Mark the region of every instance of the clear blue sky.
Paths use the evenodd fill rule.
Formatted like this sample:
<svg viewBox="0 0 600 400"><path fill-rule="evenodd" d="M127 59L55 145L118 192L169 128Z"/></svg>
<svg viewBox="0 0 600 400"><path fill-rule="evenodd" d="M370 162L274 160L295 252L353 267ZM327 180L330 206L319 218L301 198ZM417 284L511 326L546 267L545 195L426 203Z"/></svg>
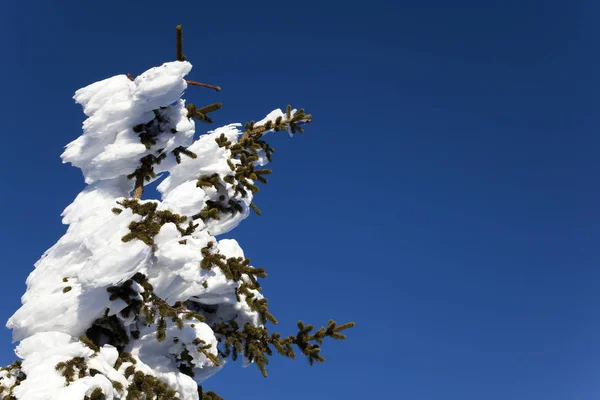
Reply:
<svg viewBox="0 0 600 400"><path fill-rule="evenodd" d="M588 400L600 396L600 219L598 108L599 70L599 4L595 1L372 1L356 3L329 1L146 2L6 2L0 15L2 58L0 65L2 132L5 142L0 168L2 221L0 233L3 275L0 320L5 321L17 308L34 261L65 232L58 216L84 186L80 171L60 162L62 147L79 135L84 115L72 99L75 89L119 73L136 74L174 58L174 27L181 22L185 33L185 53L195 66L190 78L223 86L221 94L196 88L188 91L187 98L197 103L224 102L224 108L213 115L219 124L262 118L270 110L290 103L314 114L314 122L305 135L291 140L284 134L274 138L274 174L257 198L263 217L253 216L232 233L256 265L268 269L265 292L284 332L293 332L297 318L320 325L331 318L357 321L346 342L327 343L323 348L327 363L310 368L304 360L273 359L267 380L255 369L232 364L205 385L229 400L271 399L550 400ZM0 330L0 365L14 360L9 330Z"/></svg>

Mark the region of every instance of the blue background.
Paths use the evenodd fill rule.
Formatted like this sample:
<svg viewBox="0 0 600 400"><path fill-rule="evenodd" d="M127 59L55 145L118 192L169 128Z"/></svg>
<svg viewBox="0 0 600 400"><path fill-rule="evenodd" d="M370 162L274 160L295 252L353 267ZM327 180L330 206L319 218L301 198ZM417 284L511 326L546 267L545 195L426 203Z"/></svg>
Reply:
<svg viewBox="0 0 600 400"><path fill-rule="evenodd" d="M199 105L221 100L225 107L213 115L217 124L261 119L269 110L291 104L315 115L305 135L290 139L284 133L272 138L275 149L274 174L256 198L264 216L252 216L232 233L255 263L270 273L263 286L282 333L292 332L298 319L320 324L332 319L357 322L347 341L326 343L323 352L328 362L310 368L304 360L272 359L267 380L253 366L245 370L236 362L205 383L227 400L244 399L521 399L596 399L600 393L599 242L600 235L598 174L599 4L595 1L390 1L348 2L307 0L303 2L178 2L50 1L5 2L0 18L2 61L0 65L3 149L0 163L2 226L0 237L3 270L0 320L5 321L19 306L25 280L39 256L65 232L58 216L84 186L80 170L60 164L61 148L79 135L84 114L71 98L76 89L118 73L138 73L175 58L174 27L184 24L184 52L195 66L189 78L223 86L222 93L191 87L186 97ZM14 361L9 330L0 330L0 365Z"/></svg>

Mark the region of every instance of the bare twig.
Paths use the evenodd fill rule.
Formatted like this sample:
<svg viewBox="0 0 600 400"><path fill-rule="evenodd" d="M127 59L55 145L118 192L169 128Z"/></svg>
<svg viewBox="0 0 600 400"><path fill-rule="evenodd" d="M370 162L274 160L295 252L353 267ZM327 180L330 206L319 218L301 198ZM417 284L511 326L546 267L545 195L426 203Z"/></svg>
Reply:
<svg viewBox="0 0 600 400"><path fill-rule="evenodd" d="M187 84L206 88L213 89L217 91L221 91L221 89L219 86L203 83L191 80L186 80Z"/></svg>
<svg viewBox="0 0 600 400"><path fill-rule="evenodd" d="M180 61L184 61L187 59L186 58L183 54L182 32L182 27L183 26L179 25L176 28L176 44L177 60Z"/></svg>

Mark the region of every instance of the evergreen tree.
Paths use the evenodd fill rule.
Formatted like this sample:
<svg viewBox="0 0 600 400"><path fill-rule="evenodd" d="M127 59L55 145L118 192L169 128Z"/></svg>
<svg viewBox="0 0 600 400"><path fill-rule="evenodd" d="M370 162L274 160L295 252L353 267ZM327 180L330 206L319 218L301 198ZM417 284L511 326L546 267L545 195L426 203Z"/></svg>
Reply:
<svg viewBox="0 0 600 400"><path fill-rule="evenodd" d="M83 125L83 135L66 146L62 160L82 169L87 186L63 212L63 223L70 225L65 235L41 257L29 277L21 308L8 321L20 360L0 370L0 399L124 400L221 399L217 394L198 385L220 369L229 358L255 364L266 378L269 357L275 353L292 358L301 353L311 363L324 361L320 347L325 338L344 339L343 331L354 323L338 324L333 320L318 329L299 320L297 333L286 336L271 331L266 325L278 323L261 292L260 280L266 277L265 269L254 267L235 240L215 238L234 228L253 211L261 215L253 199L272 171L264 166L271 161L274 150L264 138L271 132L303 133L303 126L313 119L302 109L274 110L259 122L223 126L194 139L196 122L212 124L212 114L221 108L221 102L205 106L187 104L180 98L188 85L221 91L217 86L184 79L192 68L184 55L181 26L177 26L177 60L149 70L139 76L121 75L102 80L77 91L74 98L88 116ZM168 171L168 176L157 186L162 200L143 200L144 186Z"/></svg>

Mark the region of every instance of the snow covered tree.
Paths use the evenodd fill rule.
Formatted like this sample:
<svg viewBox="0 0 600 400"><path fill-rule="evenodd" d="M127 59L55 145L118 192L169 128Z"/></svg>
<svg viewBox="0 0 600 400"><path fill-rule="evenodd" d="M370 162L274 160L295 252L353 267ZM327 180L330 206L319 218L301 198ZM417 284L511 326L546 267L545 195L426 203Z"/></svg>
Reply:
<svg viewBox="0 0 600 400"><path fill-rule="evenodd" d="M87 186L63 212L63 222L69 226L64 236L42 256L29 276L21 306L8 321L20 360L0 370L0 399L39 400L82 400L221 399L212 391L205 392L199 384L223 367L227 359L242 358L245 364L255 363L265 377L269 357L275 353L294 359L298 351L311 363L325 361L320 352L324 338L345 339L341 332L354 324L337 325L333 320L319 330L299 320L297 333L285 337L266 328L268 323L276 324L258 280L267 276L263 268L254 267L235 240L215 238L232 230L253 211L261 213L252 200L272 170L263 167L272 159L273 149L264 139L268 133L286 131L293 136L312 120L302 109L273 110L261 121L223 126L194 139L196 121L211 123L211 113L221 108L220 102L203 107L187 104L180 98L189 85L221 90L217 87L184 79L192 67L183 54L181 27L177 27L177 60L152 68L135 78L129 75L118 75L79 89L74 97L87 115L81 136L67 145L61 158L82 170ZM162 176L166 176L157 187L162 200L143 199L144 186Z"/></svg>

